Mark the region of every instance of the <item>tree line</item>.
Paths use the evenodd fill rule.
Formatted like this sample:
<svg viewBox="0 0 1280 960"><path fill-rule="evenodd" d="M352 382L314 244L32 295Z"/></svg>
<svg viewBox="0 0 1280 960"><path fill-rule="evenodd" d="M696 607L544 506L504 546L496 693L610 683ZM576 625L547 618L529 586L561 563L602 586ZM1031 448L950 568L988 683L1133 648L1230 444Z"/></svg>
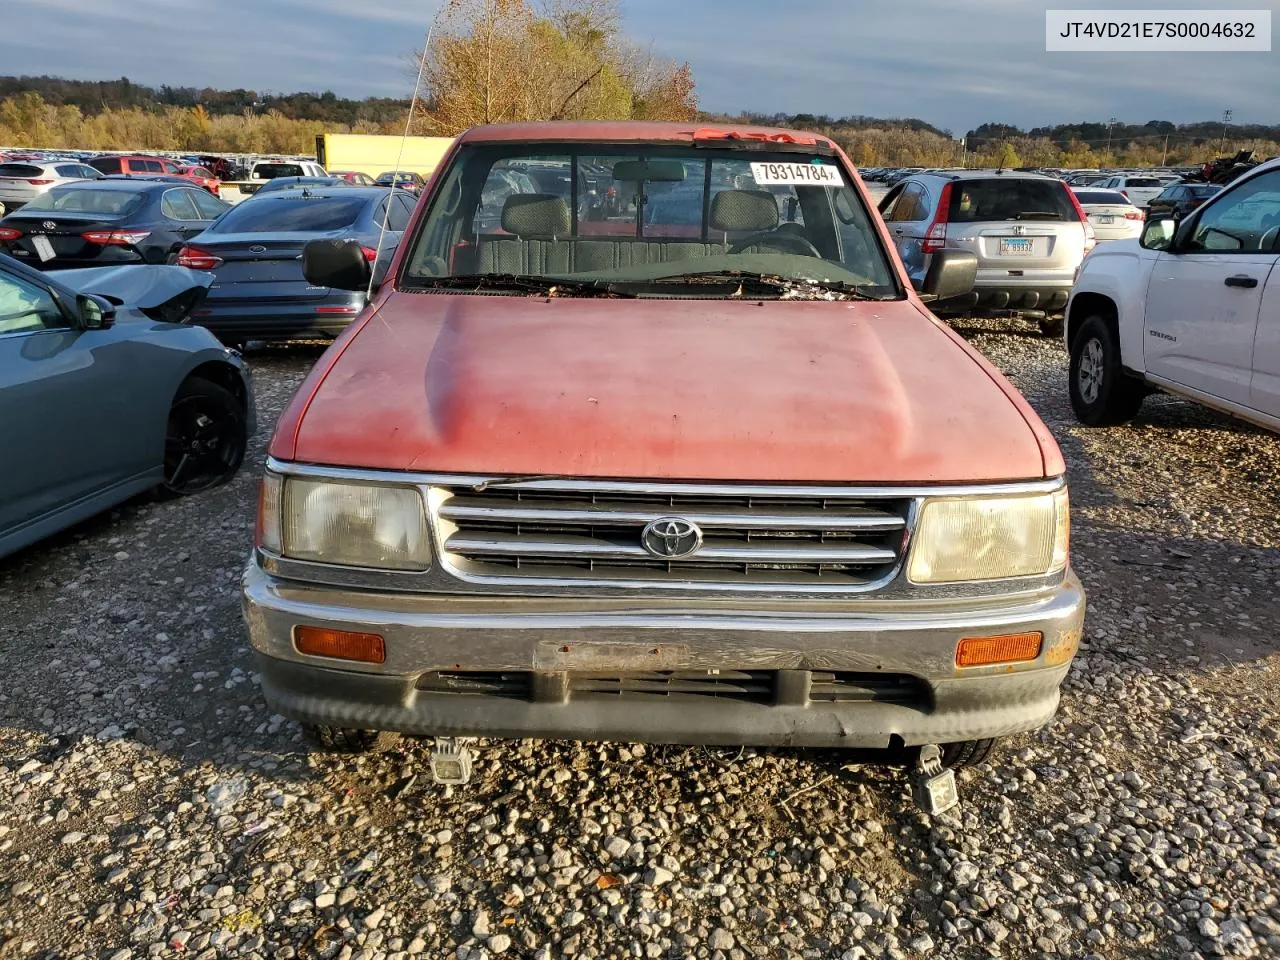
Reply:
<svg viewBox="0 0 1280 960"><path fill-rule="evenodd" d="M1228 125L1210 121L1179 125L1164 120L1137 124L1088 122L1027 129L989 122L967 132L962 138L917 118L885 118L745 113L734 115L707 115L708 120L797 127L825 135L841 145L859 167L893 166L1046 167L1078 168L1168 166L1198 166L1218 156L1244 149L1253 150L1261 157L1280 156L1280 125Z"/></svg>

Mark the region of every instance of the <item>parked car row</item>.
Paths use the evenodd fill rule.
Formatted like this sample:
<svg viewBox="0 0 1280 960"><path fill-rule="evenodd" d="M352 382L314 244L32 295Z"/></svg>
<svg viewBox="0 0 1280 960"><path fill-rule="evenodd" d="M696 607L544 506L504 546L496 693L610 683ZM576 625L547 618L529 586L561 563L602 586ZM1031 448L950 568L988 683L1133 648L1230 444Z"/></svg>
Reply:
<svg viewBox="0 0 1280 960"><path fill-rule="evenodd" d="M0 251L44 272L130 264L173 264L214 274L208 301L194 314L194 321L210 328L228 345L240 347L249 339L334 338L364 307L364 294L331 291L305 283L300 258L303 243L320 237L357 239L382 268L394 254L417 199L410 190L355 186L340 178L283 177L268 181L254 198L233 207L182 178L161 174L112 175L81 181L65 180L27 202L22 209L0 220Z"/></svg>

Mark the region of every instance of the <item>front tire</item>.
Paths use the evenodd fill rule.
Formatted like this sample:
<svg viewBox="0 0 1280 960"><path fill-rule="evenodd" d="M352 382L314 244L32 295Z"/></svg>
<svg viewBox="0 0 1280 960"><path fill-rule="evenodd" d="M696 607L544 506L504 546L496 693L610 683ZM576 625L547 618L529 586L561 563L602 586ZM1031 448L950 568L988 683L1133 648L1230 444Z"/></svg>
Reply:
<svg viewBox="0 0 1280 960"><path fill-rule="evenodd" d="M954 769L976 766L985 762L997 752L1001 741L997 739L983 739L941 745L943 767Z"/></svg>
<svg viewBox="0 0 1280 960"><path fill-rule="evenodd" d="M1143 384L1125 372L1122 366L1120 350L1114 328L1101 316L1095 315L1086 319L1070 345L1069 390L1072 408L1078 420L1088 426L1112 426L1126 423L1135 417L1146 395Z"/></svg>
<svg viewBox="0 0 1280 960"><path fill-rule="evenodd" d="M169 414L164 453L164 479L160 488L161 497L172 498L193 495L226 483L237 473L244 459L248 438L245 412L240 402L231 392L219 385L193 376L180 386Z"/></svg>

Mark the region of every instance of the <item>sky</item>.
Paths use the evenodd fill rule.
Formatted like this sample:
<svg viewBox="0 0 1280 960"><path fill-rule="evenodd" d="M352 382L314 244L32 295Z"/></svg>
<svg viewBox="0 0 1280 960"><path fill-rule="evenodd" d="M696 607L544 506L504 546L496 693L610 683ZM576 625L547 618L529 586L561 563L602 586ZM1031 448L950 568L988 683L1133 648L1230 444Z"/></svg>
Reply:
<svg viewBox="0 0 1280 960"><path fill-rule="evenodd" d="M621 0L629 36L663 55L692 65L702 107L710 111L916 117L959 135L985 121L1026 127L1093 120L1190 122L1218 118L1230 108L1236 122L1280 123L1280 53L1046 53L1045 9L1118 6L1051 0ZM47 74L79 79L128 78L151 85L241 87L276 93L330 89L342 96L408 96L413 84L410 53L420 46L439 0L122 0L36 0L6 6L0 35L0 73ZM1125 1L1126 9L1267 8L1279 24L1280 0Z"/></svg>

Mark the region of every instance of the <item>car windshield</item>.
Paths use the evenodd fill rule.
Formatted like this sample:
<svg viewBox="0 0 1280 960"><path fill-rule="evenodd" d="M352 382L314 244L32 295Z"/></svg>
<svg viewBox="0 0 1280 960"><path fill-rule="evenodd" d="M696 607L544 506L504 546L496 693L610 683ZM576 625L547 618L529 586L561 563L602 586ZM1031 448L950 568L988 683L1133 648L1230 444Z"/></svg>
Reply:
<svg viewBox="0 0 1280 960"><path fill-rule="evenodd" d="M605 288L627 295L742 296L746 288L733 279L753 277L752 296L765 286L781 297L830 295L833 288L849 296L897 297L902 295L864 203L835 157L806 152L722 148L705 145L624 146L524 144L463 147L444 174L408 256L402 282L412 288L458 287L473 277L492 290L499 278L524 279L523 291L537 292L528 279L576 281L559 292Z"/></svg>
<svg viewBox="0 0 1280 960"><path fill-rule="evenodd" d="M231 208L208 232L214 233L311 232L326 232L346 229L355 223L368 201L362 197L316 197L290 192L245 202Z"/></svg>
<svg viewBox="0 0 1280 960"><path fill-rule="evenodd" d="M25 214L40 211L74 213L86 213L115 216L129 214L141 201L141 194L126 190L110 189L55 188L27 202L21 211Z"/></svg>
<svg viewBox="0 0 1280 960"><path fill-rule="evenodd" d="M964 180L953 182L948 220L958 223L1018 220L1078 221L1067 188L1057 180L1010 177L994 177L989 179Z"/></svg>
<svg viewBox="0 0 1280 960"><path fill-rule="evenodd" d="M1199 186L1190 186L1189 190L1193 198L1202 199L1212 196L1221 191L1222 187L1219 185L1201 185Z"/></svg>
<svg viewBox="0 0 1280 960"><path fill-rule="evenodd" d="M1151 177L1129 177L1125 179L1125 187L1151 188L1158 187L1164 187L1167 182Z"/></svg>

